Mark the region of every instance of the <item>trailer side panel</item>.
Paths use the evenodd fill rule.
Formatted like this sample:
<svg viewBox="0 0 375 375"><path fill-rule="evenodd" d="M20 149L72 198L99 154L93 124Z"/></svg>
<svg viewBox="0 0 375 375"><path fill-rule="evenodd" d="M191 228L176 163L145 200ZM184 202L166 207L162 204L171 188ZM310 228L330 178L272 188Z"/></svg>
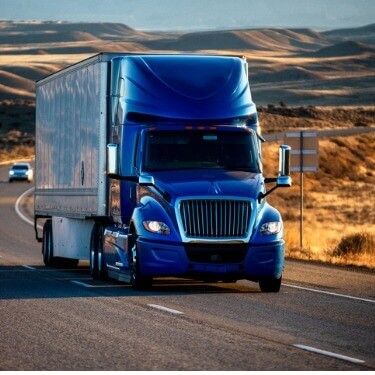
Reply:
<svg viewBox="0 0 375 375"><path fill-rule="evenodd" d="M107 117L106 108L107 86L107 63L95 60L91 63L44 81L38 82L36 92L37 107L36 114L36 167L35 214L40 215L47 215L65 217L81 218L89 216L104 216L106 212L106 193L105 158L107 135Z"/></svg>

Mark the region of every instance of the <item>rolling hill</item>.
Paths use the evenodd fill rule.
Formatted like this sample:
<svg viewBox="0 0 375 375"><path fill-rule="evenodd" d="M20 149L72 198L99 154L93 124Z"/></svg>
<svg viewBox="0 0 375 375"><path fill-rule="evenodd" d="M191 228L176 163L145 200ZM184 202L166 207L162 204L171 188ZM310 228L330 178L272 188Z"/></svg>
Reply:
<svg viewBox="0 0 375 375"><path fill-rule="evenodd" d="M193 53L235 54L247 56L249 66L249 76L252 87L254 100L259 104L276 103L282 101L292 105L312 104L327 105L368 105L374 103L374 58L375 24L355 29L347 29L319 32L309 29L276 29L272 28L194 32L185 33L177 32L140 32L120 23L89 23L43 22L36 21L24 22L0 21L0 100L11 99L26 99L34 97L34 81L64 67L102 51L158 52L185 51Z"/></svg>

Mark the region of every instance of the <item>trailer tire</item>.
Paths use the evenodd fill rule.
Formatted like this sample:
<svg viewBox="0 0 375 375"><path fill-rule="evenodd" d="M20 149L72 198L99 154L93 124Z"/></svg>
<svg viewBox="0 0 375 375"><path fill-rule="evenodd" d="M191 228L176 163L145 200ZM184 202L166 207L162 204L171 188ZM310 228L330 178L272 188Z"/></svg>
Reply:
<svg viewBox="0 0 375 375"><path fill-rule="evenodd" d="M44 223L43 230L43 236L42 247L43 261L45 265L45 266L52 267L56 267L56 260L53 256L53 242L52 225L52 221L53 220L49 219Z"/></svg>
<svg viewBox="0 0 375 375"><path fill-rule="evenodd" d="M91 232L90 245L90 272L92 277L96 280L100 280L104 281L108 279L108 272L106 264L104 257L103 246L104 227L96 222Z"/></svg>
<svg viewBox="0 0 375 375"><path fill-rule="evenodd" d="M77 267L79 260L77 259L73 259L58 257L54 257L53 252L53 239L52 224L52 220L48 219L44 224L43 229L42 247L43 261L45 266L57 268L72 267Z"/></svg>
<svg viewBox="0 0 375 375"><path fill-rule="evenodd" d="M262 292L267 293L276 293L280 291L282 277L278 278L271 278L259 280L259 285Z"/></svg>
<svg viewBox="0 0 375 375"><path fill-rule="evenodd" d="M133 288L137 290L146 290L152 288L152 277L146 276L141 273L139 250L137 244L137 240L135 235L134 237L134 241L131 246L130 250L128 253L129 257L128 262L129 260L130 283Z"/></svg>

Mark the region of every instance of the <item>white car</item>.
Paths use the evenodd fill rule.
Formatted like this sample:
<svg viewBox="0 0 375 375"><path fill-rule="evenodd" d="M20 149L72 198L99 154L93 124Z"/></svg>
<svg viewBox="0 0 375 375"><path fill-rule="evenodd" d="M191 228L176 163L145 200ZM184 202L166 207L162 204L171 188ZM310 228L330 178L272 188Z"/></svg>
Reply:
<svg viewBox="0 0 375 375"><path fill-rule="evenodd" d="M16 180L27 180L30 184L33 180L33 170L30 164L28 163L16 163L10 168L9 173L9 182L12 182Z"/></svg>

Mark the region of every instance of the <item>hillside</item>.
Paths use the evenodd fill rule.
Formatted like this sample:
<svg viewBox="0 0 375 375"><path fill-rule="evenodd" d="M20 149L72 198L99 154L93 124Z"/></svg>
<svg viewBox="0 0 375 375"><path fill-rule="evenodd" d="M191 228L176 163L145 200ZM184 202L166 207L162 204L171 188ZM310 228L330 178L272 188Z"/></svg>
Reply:
<svg viewBox="0 0 375 375"><path fill-rule="evenodd" d="M319 163L320 167L318 173L304 173L304 248L301 252L299 245L299 177L298 173L292 173L293 187L289 189L278 189L268 197L268 201L282 212L285 225L287 248L286 256L305 259L312 259L344 264L352 264L375 268L374 248L370 253L362 252L337 256L335 250L343 237L356 233L375 233L375 214L373 208L375 204L375 133L349 137L341 137L319 140ZM265 174L270 176L274 175L277 168L277 143L266 143L263 149L264 160L268 160L265 166Z"/></svg>
<svg viewBox="0 0 375 375"><path fill-rule="evenodd" d="M375 44L375 23L372 24L363 26L364 27L350 28L346 28L334 30L331 30L321 33L328 38L333 42L337 42L350 40L355 41L371 44Z"/></svg>
<svg viewBox="0 0 375 375"><path fill-rule="evenodd" d="M339 43L322 48L312 53L311 52L311 56L320 57L330 57L349 56L366 54L367 53L374 54L375 49L363 43L352 41L345 41L340 43Z"/></svg>
<svg viewBox="0 0 375 375"><path fill-rule="evenodd" d="M259 104L278 103L282 101L291 105L370 105L374 103L374 57L375 25L370 25L363 28L335 30L320 32L309 29L275 29L271 28L198 32L183 33L179 32L141 32L122 24L114 23L21 22L0 21L0 100L21 98L25 99L34 97L33 82L52 72L102 51L127 51L131 52L164 51L187 51L195 53L234 54L247 56L249 64L249 74L254 100Z"/></svg>

